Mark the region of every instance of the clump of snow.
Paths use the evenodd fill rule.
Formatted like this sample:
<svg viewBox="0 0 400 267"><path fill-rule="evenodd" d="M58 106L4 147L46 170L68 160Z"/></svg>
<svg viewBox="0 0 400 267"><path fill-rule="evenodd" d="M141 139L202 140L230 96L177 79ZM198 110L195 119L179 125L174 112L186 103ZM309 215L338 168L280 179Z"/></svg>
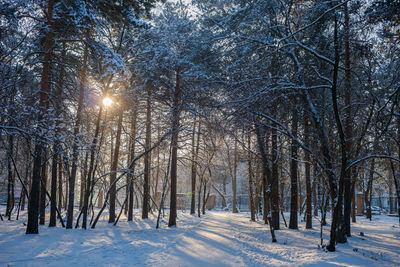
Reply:
<svg viewBox="0 0 400 267"><path fill-rule="evenodd" d="M203 217L192 216L187 212L178 212L178 228L168 228L164 219L161 229L155 230L156 215L151 215L148 220L140 220L140 211L136 211L133 222L127 222L123 216L117 226L107 223L107 214L103 215L95 230L87 230L77 229L67 230L60 227L52 228L41 226L39 235L25 235L26 214L22 213L22 220L0 222L0 266L201 266L340 266L400 266L400 239L398 228L391 227L397 222L397 218L383 215L375 216L372 222L358 216L358 222L352 225L353 236L348 239L348 243L337 245L337 252L329 253L317 248L320 241L318 222L314 220L314 229L306 230L303 222L299 222L299 230L282 229L276 232L278 243L272 243L268 226L261 221L249 223L249 215L245 213L235 214L228 212L209 212ZM328 241L329 227L325 227L324 240ZM359 232L364 232L366 236L360 237Z"/></svg>

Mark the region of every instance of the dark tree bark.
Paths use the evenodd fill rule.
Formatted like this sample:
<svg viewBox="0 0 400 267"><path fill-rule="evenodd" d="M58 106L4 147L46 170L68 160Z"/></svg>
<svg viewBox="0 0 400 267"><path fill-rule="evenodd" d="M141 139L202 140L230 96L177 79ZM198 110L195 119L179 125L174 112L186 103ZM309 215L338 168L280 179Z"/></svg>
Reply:
<svg viewBox="0 0 400 267"><path fill-rule="evenodd" d="M278 142L278 136L277 132L276 125L272 128L272 149L271 154L275 156L272 157L272 178L271 193L272 199L271 208L272 206L271 212L272 222L275 230L279 230L280 229L279 204L279 175L278 171L279 153L277 144Z"/></svg>
<svg viewBox="0 0 400 267"><path fill-rule="evenodd" d="M264 135L259 122L255 120L255 126L257 138L258 147L260 152L264 170L265 174L266 174L268 183L267 196L269 204L271 204L271 187L273 182L272 179L272 174L270 168L269 169L268 158L265 149L264 139ZM277 240L275 234L274 226L273 226L271 217L268 215L267 217L268 219L270 230L272 241L273 242L277 242Z"/></svg>
<svg viewBox="0 0 400 267"><path fill-rule="evenodd" d="M119 108L118 113L118 121L116 138L112 164L111 169L110 181L111 189L110 187L109 206L109 218L108 222L111 223L115 222L115 213L116 191L116 183L114 183L114 182L116 178L116 172L117 170L119 157L120 143L122 128L123 113L123 109L122 104Z"/></svg>
<svg viewBox="0 0 400 267"><path fill-rule="evenodd" d="M261 160L260 165L261 163L262 175L262 188L263 204L263 208L262 210L264 223L267 224L268 224L268 218L269 206L267 194L268 186L267 176L266 175L265 170L262 166L263 162ZM269 151L269 136L270 135L266 134L265 139L265 149L267 156L270 152ZM272 160L273 162L274 158L272 155ZM273 151L271 154L273 155Z"/></svg>
<svg viewBox="0 0 400 267"><path fill-rule="evenodd" d="M14 151L14 138L12 134L9 134L8 139L8 152L7 150L8 155L7 168L8 173L7 178L8 176L7 192L7 196L6 217L8 217L8 220L11 220L11 216L15 201L14 196L14 181L12 165L12 159Z"/></svg>
<svg viewBox="0 0 400 267"><path fill-rule="evenodd" d="M203 179L204 179L203 175L201 175L198 188L198 204L197 202L198 210L198 216L200 219L201 215L201 195L203 183L204 182Z"/></svg>
<svg viewBox="0 0 400 267"><path fill-rule="evenodd" d="M42 166L41 169L41 184L40 195L39 218L39 223L40 225L44 225L45 223L45 217L46 199L46 195L47 179L48 175L47 174L47 163L46 165L47 159L47 154L45 150L43 152Z"/></svg>
<svg viewBox="0 0 400 267"><path fill-rule="evenodd" d="M308 151L304 151L305 170L306 190L306 213L305 211L306 219L306 229L308 229L312 228L312 195L311 182L310 161L310 155ZM305 146L309 147L310 144L309 139L309 133L310 135L309 126L309 121L307 115L305 115L304 120L304 128L305 142Z"/></svg>
<svg viewBox="0 0 400 267"><path fill-rule="evenodd" d="M150 179L151 175L150 173L151 157L151 153L147 153L144 158L144 173L143 194L142 217L142 219L148 219L148 214L150 207ZM146 110L146 126L145 149L147 150L150 148L151 144L151 89L149 84L147 89Z"/></svg>
<svg viewBox="0 0 400 267"><path fill-rule="evenodd" d="M205 178L203 181L203 195L202 210L201 208L202 212L202 215L205 215L205 210L206 204L208 197L209 193L209 191L207 196L207 181Z"/></svg>
<svg viewBox="0 0 400 267"><path fill-rule="evenodd" d="M172 110L172 131L171 144L172 148L171 155L171 187L170 210L169 221L168 226L171 227L176 225L176 220L177 214L176 205L177 175L177 158L178 142L179 130L180 124L181 98L180 77L178 72L176 72L176 78L175 82L176 82L174 90Z"/></svg>
<svg viewBox="0 0 400 267"><path fill-rule="evenodd" d="M65 170L66 175L64 175L65 179L65 191L64 204L64 208L68 213L68 205L69 189L69 180L70 174L67 172L69 171L68 168L69 168L67 164L65 163L68 161L63 161L65 162L64 166L66 170L66 172ZM67 227L66 229L68 229Z"/></svg>
<svg viewBox="0 0 400 267"><path fill-rule="evenodd" d="M52 50L54 42L54 29L55 23L53 20L53 11L55 0L48 0L47 7L46 21L49 31L46 32L44 39L44 54L41 81L41 86L39 106L40 112L38 119L39 122L43 120L44 116L47 112L49 105L50 80L51 66ZM42 151L45 145L39 140L35 142L34 163L33 162L32 182L28 210L28 220L26 234L38 234L38 223L39 203L40 185L41 175L40 171L42 162Z"/></svg>
<svg viewBox="0 0 400 267"><path fill-rule="evenodd" d="M30 163L31 157L31 153L26 153L26 157L25 161L26 167L24 179L24 184L25 184L27 188L29 188L28 183L28 178L30 174L31 165ZM21 209L22 211L25 210L25 206L27 198L26 195L28 194L28 191L26 191L27 194L23 194L22 196L21 203ZM29 139L27 141L27 151L31 151L31 143Z"/></svg>
<svg viewBox="0 0 400 267"><path fill-rule="evenodd" d="M131 141L130 152L130 160L133 160L135 157L136 139L135 141L136 136L137 116L137 107L135 106L132 111L133 112L131 120L131 136L130 143ZM128 213L128 221L132 221L133 217L134 192L133 187L133 180L132 182L135 172L135 163L131 166L130 170L130 174L128 175L130 183L129 182L130 188L129 187ZM137 104L137 101L134 102ZM136 100L136 96L135 99Z"/></svg>
<svg viewBox="0 0 400 267"><path fill-rule="evenodd" d="M50 216L49 227L55 227L56 225L56 220L57 194L57 174L58 160L59 158L57 152L56 155L53 155L51 168L51 189L50 210ZM58 149L55 147L56 145L55 143L54 145L54 149Z"/></svg>
<svg viewBox="0 0 400 267"><path fill-rule="evenodd" d="M198 124L197 137L197 141L195 140L196 128L196 124L195 122L193 126L192 143L192 156L191 177L191 188L192 192L191 199L191 209L190 214L195 214L195 207L196 185L197 165L197 156L199 152L200 144L200 135L201 125L200 120Z"/></svg>
<svg viewBox="0 0 400 267"><path fill-rule="evenodd" d="M89 198L91 193L92 179L93 179L95 166L94 165L96 160L95 158L97 147L98 139L100 131L100 124L103 113L103 105L100 105L99 111L96 122L94 138L93 138L90 150L90 155L89 166L88 175L86 178L86 182L84 199L84 203L82 209L82 228L85 229L87 228L87 220L89 204Z"/></svg>
<svg viewBox="0 0 400 267"><path fill-rule="evenodd" d="M394 206L393 189L393 174L391 171L389 174L388 189L389 187L389 214L394 214Z"/></svg>
<svg viewBox="0 0 400 267"><path fill-rule="evenodd" d="M399 226L400 224L400 184L399 177L396 173L400 173L400 171L396 172L394 168L393 163L394 162L390 161L392 166L391 165L393 176L393 180L394 182L397 199L397 208L399 219ZM398 137L400 134L400 117L398 117L397 122L397 131ZM398 158L400 158L400 143L398 146ZM399 166L400 164L396 165Z"/></svg>
<svg viewBox="0 0 400 267"><path fill-rule="evenodd" d="M87 152L85 152L85 156L83 164L83 169L81 169L80 184L80 193L79 204L80 210L82 209L84 200L84 195L86 183L87 172L89 153Z"/></svg>
<svg viewBox="0 0 400 267"><path fill-rule="evenodd" d="M196 165L197 163L195 162L196 158L195 154L196 150L195 147L196 147L195 143L195 139L196 133L195 135L196 125L196 121L193 122L192 142L192 153L191 172L191 207L190 214L195 214L195 199L196 179Z"/></svg>
<svg viewBox="0 0 400 267"><path fill-rule="evenodd" d="M236 206L237 196L237 165L238 157L237 141L235 138L234 145L234 153L233 166L232 185L233 196L232 199L232 213L238 213L237 204Z"/></svg>
<svg viewBox="0 0 400 267"><path fill-rule="evenodd" d="M67 224L66 229L72 229L73 219L74 206L75 186L76 177L77 169L77 163L79 154L78 149L78 140L75 140L73 145L72 154L72 161L71 174L69 178L68 185L68 196L67 219ZM76 139L80 130L82 116L83 102L84 98L86 82L86 75L88 60L89 53L89 49L87 44L85 44L81 74L80 86L78 104L73 135ZM89 35L89 31L87 28L86 33L86 40L88 40ZM102 109L102 106L99 107Z"/></svg>
<svg viewBox="0 0 400 267"><path fill-rule="evenodd" d="M298 183L298 179L297 175L298 165L297 161L298 153L298 145L296 141L292 139L291 148L291 163L290 167L291 187L290 217L289 224L289 229L298 229L298 187L297 189ZM298 124L298 120L297 101L295 101L292 110L292 133L294 137L297 137Z"/></svg>
<svg viewBox="0 0 400 267"><path fill-rule="evenodd" d="M63 164L60 156L60 159L58 169L58 206L60 210L60 212L63 207L65 208L65 206L63 204L63 172L62 167L63 169Z"/></svg>
<svg viewBox="0 0 400 267"><path fill-rule="evenodd" d="M346 117L344 121L344 129L345 133L346 143L345 149L350 161L351 154L352 144L350 140L352 139L352 128L351 99L351 80L350 47L350 28L348 8L348 4L345 2L344 9L345 16L344 27L345 49L344 60L345 69L345 95ZM343 231L347 236L351 236L351 228L350 224L351 214L351 201L352 197L351 182L351 178L350 171L347 171L344 180L344 220Z"/></svg>
<svg viewBox="0 0 400 267"><path fill-rule="evenodd" d="M365 192L364 191L364 196L366 207L366 211L367 211L366 215L367 219L368 219L372 220L371 203L372 188L374 175L375 165L375 160L376 159L372 158L371 163L368 180L367 181L367 188Z"/></svg>
<svg viewBox="0 0 400 267"><path fill-rule="evenodd" d="M64 65L60 63L60 69L57 88L56 95L55 115L56 121L55 125L56 129L56 138L54 142L53 149L54 154L52 158L51 181L51 188L50 211L50 216L49 227L56 227L56 219L57 213L56 215L57 201L57 177L58 171L57 173L58 162L60 158L59 154L60 146L58 137L59 133L59 128L61 121L61 116L62 94L63 90L64 70ZM63 48L61 56L64 60L66 52L65 45Z"/></svg>
<svg viewBox="0 0 400 267"><path fill-rule="evenodd" d="M160 147L157 148L156 167L155 178L153 195L153 199L155 199L158 192L158 187L160 180ZM161 127L159 122L157 125L157 140L159 140L161 136ZM153 209L155 210L159 210L159 207L153 203ZM161 120L161 114L159 114L158 119L160 122ZM155 203L158 204L160 203Z"/></svg>
<svg viewBox="0 0 400 267"><path fill-rule="evenodd" d="M255 211L253 187L253 169L252 164L251 145L251 133L249 133L247 137L248 141L248 153L247 157L248 163L248 176L249 196L249 208L251 215L251 220L254 221L255 221Z"/></svg>
<svg viewBox="0 0 400 267"><path fill-rule="evenodd" d="M313 193L313 197L314 212L313 210L314 216L318 216L318 207L317 200L318 202L317 195L317 186L318 188L317 182L318 184L317 175L317 164L314 160L313 167L313 184L312 189Z"/></svg>
<svg viewBox="0 0 400 267"><path fill-rule="evenodd" d="M333 80L331 90L332 103L333 107L335 120L338 131L340 141L341 159L341 164L338 189L338 195L336 199L336 194L332 194L333 191L336 190L337 185L335 183L331 183L331 191L333 211L330 237L330 241L327 247L327 251L335 251L335 246L337 242L343 243L347 241L346 236L344 233L343 228L344 221L342 218L343 185L344 184L344 180L347 174L347 161L346 140L342 124L339 113L337 102L337 88L339 65L339 59L338 27L337 16L335 13L334 41L335 52L335 56L333 74Z"/></svg>

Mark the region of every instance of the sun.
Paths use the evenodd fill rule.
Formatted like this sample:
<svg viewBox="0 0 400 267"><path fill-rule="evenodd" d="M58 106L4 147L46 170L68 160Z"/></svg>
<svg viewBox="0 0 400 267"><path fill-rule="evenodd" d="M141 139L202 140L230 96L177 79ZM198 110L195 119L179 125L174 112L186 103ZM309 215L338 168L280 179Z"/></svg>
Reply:
<svg viewBox="0 0 400 267"><path fill-rule="evenodd" d="M111 98L110 97L106 97L104 98L103 99L103 105L107 107L111 105L112 105L113 102Z"/></svg>

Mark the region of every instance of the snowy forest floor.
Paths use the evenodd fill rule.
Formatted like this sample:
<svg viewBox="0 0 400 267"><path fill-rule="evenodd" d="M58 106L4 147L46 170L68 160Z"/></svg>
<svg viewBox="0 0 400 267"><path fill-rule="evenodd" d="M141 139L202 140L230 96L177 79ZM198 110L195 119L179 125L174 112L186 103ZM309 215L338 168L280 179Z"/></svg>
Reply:
<svg viewBox="0 0 400 267"><path fill-rule="evenodd" d="M317 220L313 220L314 228L306 231L304 222L300 222L298 230L284 229L276 232L278 243L271 243L269 228L260 221L251 222L247 213L232 214L227 212L209 212L201 218L182 212L178 212L178 227L169 229L163 220L162 229L155 230L156 216L150 214L150 219L140 220L140 211L135 211L134 222L127 222L123 215L117 227L107 223L106 214L102 216L96 228L88 230L79 229L67 230L60 227L52 228L41 226L39 235L25 235L26 212L19 221L0 221L0 266L263 266L267 265L280 266L400 266L400 229L398 225L398 218L383 215L375 216L371 222L361 217L357 217L358 222L352 225L352 236L347 244L338 244L336 253L328 253L318 249L320 228ZM324 227L324 243L328 242L329 226ZM362 231L366 236L359 236Z"/></svg>

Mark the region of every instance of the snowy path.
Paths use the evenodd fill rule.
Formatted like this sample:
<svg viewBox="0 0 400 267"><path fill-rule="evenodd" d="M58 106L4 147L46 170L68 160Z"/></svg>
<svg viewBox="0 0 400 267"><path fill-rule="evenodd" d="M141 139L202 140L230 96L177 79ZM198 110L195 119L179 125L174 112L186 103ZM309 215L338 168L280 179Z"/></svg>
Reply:
<svg viewBox="0 0 400 267"><path fill-rule="evenodd" d="M272 244L267 226L260 222L250 222L248 214L233 214L222 212L210 212L200 219L187 213L179 213L178 227L170 229L163 225L162 229L154 230L155 217L141 221L139 211L134 222L128 223L124 219L115 227L106 223L104 218L95 230L84 230L80 229L68 230L56 228L41 227L39 235L26 235L22 221L0 222L0 266L170 266L322 266L400 266L400 228L394 227L397 219L384 216L375 217L373 222L358 218L360 222L353 226L354 233L347 244L338 245L338 253L327 253L316 248L319 241L319 228L305 230L301 222L299 230L277 230L278 243ZM357 235L361 230L365 233L365 238ZM326 228L324 235L326 240L328 232Z"/></svg>

